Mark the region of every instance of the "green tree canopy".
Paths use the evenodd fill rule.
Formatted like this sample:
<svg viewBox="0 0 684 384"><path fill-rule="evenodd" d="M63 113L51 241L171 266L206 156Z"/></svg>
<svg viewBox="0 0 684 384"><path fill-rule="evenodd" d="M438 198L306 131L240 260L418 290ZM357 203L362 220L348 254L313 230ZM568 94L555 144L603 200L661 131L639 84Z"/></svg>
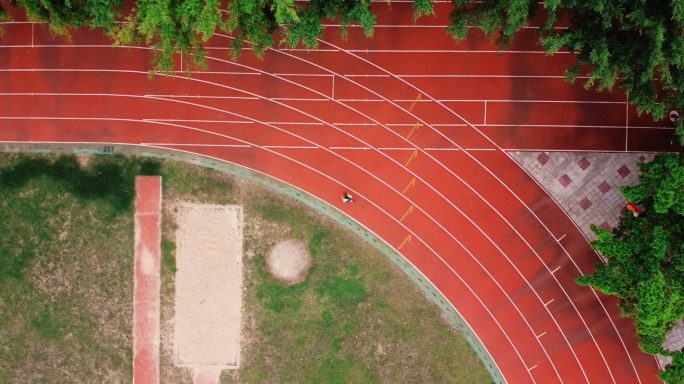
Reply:
<svg viewBox="0 0 684 384"><path fill-rule="evenodd" d="M628 94L630 103L635 104L640 112L652 113L655 119L661 119L672 109L682 110L684 106L684 95L681 91L684 87L684 0L660 1L630 0L548 0L541 4L536 0L451 0L455 7L450 16L449 32L458 42L466 38L471 26L481 29L489 39L505 50L516 34L536 16L544 22L539 30L541 44L548 53L553 53L564 47L575 53L576 65L570 67L566 73L567 79L574 82L582 70L588 71L588 79L585 84L586 89L594 87L598 90L611 89L616 85ZM677 121L677 136L684 143L684 118ZM558 28L559 21L569 22L570 28Z"/></svg>
<svg viewBox="0 0 684 384"><path fill-rule="evenodd" d="M619 296L622 315L634 317L641 348L647 353L671 356L675 359L660 376L670 384L684 383L684 353L667 351L662 348L666 333L684 316L684 193L684 154L663 153L656 156L652 162L638 164L641 171L639 176L640 184L621 188L623 195L629 200L644 207L644 212L636 218L626 209L618 227L611 232L591 226L598 239L591 245L609 260L607 264L597 264L595 274L578 278L577 282L582 285L590 285L607 294Z"/></svg>

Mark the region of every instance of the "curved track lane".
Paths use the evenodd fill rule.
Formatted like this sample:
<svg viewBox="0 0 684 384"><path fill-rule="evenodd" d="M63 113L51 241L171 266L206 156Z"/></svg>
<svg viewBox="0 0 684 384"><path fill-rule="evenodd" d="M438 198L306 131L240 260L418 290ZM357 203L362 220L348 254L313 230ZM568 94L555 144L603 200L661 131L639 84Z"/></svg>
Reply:
<svg viewBox="0 0 684 384"><path fill-rule="evenodd" d="M248 54L236 64L223 59L228 36L218 36L210 41L210 71L181 77L147 79L150 55L147 49L114 49L96 32L78 32L69 43L54 39L41 28L29 23L4 24L8 32L2 39L0 73L1 141L90 142L138 144L186 151L241 165L285 181L339 208L398 250L442 292L472 327L509 383L657 383L655 359L638 351L632 322L620 317L614 300L573 282L575 277L591 272L598 259L575 226L535 182L506 155L507 149L654 150L670 148L665 137L673 132L663 124L635 119L619 94L596 94L562 81L563 70L573 58L566 53L547 58L540 54L533 28L525 29L512 48L515 52L499 59L489 44L477 35L457 47L442 32L439 18L429 18L422 26L410 27L410 4L398 3L390 13L377 3L379 27L373 40L361 39L352 27L348 41L339 40L335 26L330 26L320 42L320 51L271 50L261 62ZM344 188L359 196L357 204L343 205L338 196Z"/></svg>

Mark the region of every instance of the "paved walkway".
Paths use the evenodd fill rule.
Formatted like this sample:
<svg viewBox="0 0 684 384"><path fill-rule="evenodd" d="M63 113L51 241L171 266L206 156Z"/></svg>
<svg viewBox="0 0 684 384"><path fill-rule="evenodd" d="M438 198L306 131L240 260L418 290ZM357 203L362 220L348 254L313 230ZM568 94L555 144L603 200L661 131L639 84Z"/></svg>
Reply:
<svg viewBox="0 0 684 384"><path fill-rule="evenodd" d="M601 228L610 229L616 226L619 222L620 215L628 201L620 194L619 186L638 184L638 173L637 162L647 162L653 159L654 153L606 153L584 152L546 152L533 151L529 152L508 152L549 194L562 208L575 223L588 239L595 240L595 236L589 227L592 223Z"/></svg>

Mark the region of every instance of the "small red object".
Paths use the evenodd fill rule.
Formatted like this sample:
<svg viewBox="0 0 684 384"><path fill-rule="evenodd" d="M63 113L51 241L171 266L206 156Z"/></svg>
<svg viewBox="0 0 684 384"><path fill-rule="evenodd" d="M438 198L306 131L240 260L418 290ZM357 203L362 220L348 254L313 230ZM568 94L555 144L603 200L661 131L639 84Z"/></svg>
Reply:
<svg viewBox="0 0 684 384"><path fill-rule="evenodd" d="M630 202L626 206L627 209L631 211L634 215L635 217L639 216L642 212L640 210L635 204Z"/></svg>

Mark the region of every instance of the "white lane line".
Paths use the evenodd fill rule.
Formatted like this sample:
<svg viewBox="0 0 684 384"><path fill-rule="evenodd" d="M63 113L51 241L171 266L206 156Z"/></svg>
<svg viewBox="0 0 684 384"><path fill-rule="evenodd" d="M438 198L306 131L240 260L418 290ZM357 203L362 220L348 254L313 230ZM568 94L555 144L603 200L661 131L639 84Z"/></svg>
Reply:
<svg viewBox="0 0 684 384"><path fill-rule="evenodd" d="M312 77L332 77L335 75L325 74L297 74L279 73L275 73L272 75L279 76L293 76Z"/></svg>
<svg viewBox="0 0 684 384"><path fill-rule="evenodd" d="M625 101L595 101L573 100L535 100L531 99L509 100L474 99L437 99L435 100L418 100L417 102L422 102L426 103L435 102L471 102L494 103L537 103L541 104L545 103L566 104L613 104L624 105ZM397 102L413 102L416 100L401 99L391 100Z"/></svg>
<svg viewBox="0 0 684 384"><path fill-rule="evenodd" d="M488 124L486 123L487 119L487 101L484 101L484 125Z"/></svg>
<svg viewBox="0 0 684 384"><path fill-rule="evenodd" d="M560 242L564 237L566 237L567 234L564 234L564 235L557 239L556 241Z"/></svg>
<svg viewBox="0 0 684 384"><path fill-rule="evenodd" d="M457 148L423 148L423 150L430 151L458 151L461 149Z"/></svg>
<svg viewBox="0 0 684 384"><path fill-rule="evenodd" d="M565 125L543 124L488 124L485 126L492 127L509 127L518 129L519 128L531 127L560 128L598 128L615 129L617 128L622 129L626 128L623 126L612 126L590 125ZM644 127L630 126L629 129L676 129L673 127Z"/></svg>
<svg viewBox="0 0 684 384"><path fill-rule="evenodd" d="M551 299L551 300L543 305L547 306L555 300L556 299Z"/></svg>
<svg viewBox="0 0 684 384"><path fill-rule="evenodd" d="M221 123L242 124L253 124L253 121L238 121L216 120L205 120L195 119L197 120L189 119L158 119L151 118L147 119L141 119L144 121L158 121L181 122L186 122L209 123Z"/></svg>
<svg viewBox="0 0 684 384"><path fill-rule="evenodd" d="M302 122L267 122L264 124L279 125L325 125L322 123Z"/></svg>
<svg viewBox="0 0 684 384"><path fill-rule="evenodd" d="M537 152L541 151L546 152L578 152L577 150L555 149L542 149L526 148L522 149L506 148L502 148L502 151L507 152ZM625 151L619 150L582 150L581 152L606 153L625 153ZM644 151L638 150L640 151L626 151L629 153L651 153L656 154L660 152L656 151Z"/></svg>
<svg viewBox="0 0 684 384"><path fill-rule="evenodd" d="M369 123L363 122L365 123L332 123L333 126L374 126L378 124L374 123Z"/></svg>
<svg viewBox="0 0 684 384"><path fill-rule="evenodd" d="M469 74L459 75L455 74L447 75L435 75L417 74L412 75L395 75L399 78L538 78L561 79L565 79L567 77L559 75L485 75L475 75ZM576 78L587 79L589 77L584 76L579 76Z"/></svg>
<svg viewBox="0 0 684 384"><path fill-rule="evenodd" d="M358 150L367 150L371 148L366 147L329 147L329 149L341 149Z"/></svg>
<svg viewBox="0 0 684 384"><path fill-rule="evenodd" d="M367 77L365 78L372 77L382 77L387 78L391 76L387 75L373 75L367 74L363 75L359 74L351 74L347 75L342 75L345 77Z"/></svg>
<svg viewBox="0 0 684 384"><path fill-rule="evenodd" d="M386 100L370 99L336 99L337 101L344 102L383 102Z"/></svg>
<svg viewBox="0 0 684 384"><path fill-rule="evenodd" d="M379 150L417 150L417 148L393 148L389 147L391 148L376 148Z"/></svg>
<svg viewBox="0 0 684 384"><path fill-rule="evenodd" d="M310 146L269 146L265 145L262 147L267 148L287 149L317 149L320 147Z"/></svg>
<svg viewBox="0 0 684 384"><path fill-rule="evenodd" d="M530 371L536 368L538 366L536 365L530 368L528 368L528 371Z"/></svg>
<svg viewBox="0 0 684 384"><path fill-rule="evenodd" d="M215 96L193 95L179 95L145 94L144 97L153 97L176 98L183 98L206 99L228 99L249 100L259 100L259 98L253 97L228 96Z"/></svg>
<svg viewBox="0 0 684 384"><path fill-rule="evenodd" d="M480 149L474 148L464 148L465 151L496 151L496 149L494 148L484 148Z"/></svg>
<svg viewBox="0 0 684 384"><path fill-rule="evenodd" d="M504 53L527 54L548 54L544 51L516 51L508 50L504 51L494 50L383 50L360 49L356 50L344 50L345 52L358 53L394 53L398 52L421 53L499 53L504 54ZM559 52L554 52L554 54L570 54L570 51L557 51ZM331 50L330 51L338 52L341 50ZM327 51L318 49L317 51Z"/></svg>
<svg viewBox="0 0 684 384"><path fill-rule="evenodd" d="M552 274L559 270L561 267L559 266L552 271L551 272Z"/></svg>
<svg viewBox="0 0 684 384"><path fill-rule="evenodd" d="M199 75L206 74L229 75L262 75L259 73L249 73L241 72L221 71L190 71L191 74L195 74Z"/></svg>
<svg viewBox="0 0 684 384"><path fill-rule="evenodd" d="M339 52L339 50L335 49L321 49L315 48L317 49L280 49L282 50L290 52ZM247 49L248 48L243 48L243 50ZM225 48L228 49L233 49L231 48Z"/></svg>
<svg viewBox="0 0 684 384"><path fill-rule="evenodd" d="M410 126L412 127L417 125L414 123L405 124L395 123L388 123L383 125L388 126ZM424 126L423 124L418 124L419 127Z"/></svg>
<svg viewBox="0 0 684 384"><path fill-rule="evenodd" d="M546 334L548 332L543 332L543 333L537 336L537 338L540 338Z"/></svg>
<svg viewBox="0 0 684 384"><path fill-rule="evenodd" d="M331 101L328 99L317 99L299 98L269 98L270 100L289 101Z"/></svg>
<svg viewBox="0 0 684 384"><path fill-rule="evenodd" d="M141 143L141 145L155 145L160 146L158 145L173 146L186 146L195 147L193 146L202 147L225 147L246 148L250 148L253 146L249 145L241 145L207 144L190 144L170 143ZM152 122L154 121L149 121Z"/></svg>

